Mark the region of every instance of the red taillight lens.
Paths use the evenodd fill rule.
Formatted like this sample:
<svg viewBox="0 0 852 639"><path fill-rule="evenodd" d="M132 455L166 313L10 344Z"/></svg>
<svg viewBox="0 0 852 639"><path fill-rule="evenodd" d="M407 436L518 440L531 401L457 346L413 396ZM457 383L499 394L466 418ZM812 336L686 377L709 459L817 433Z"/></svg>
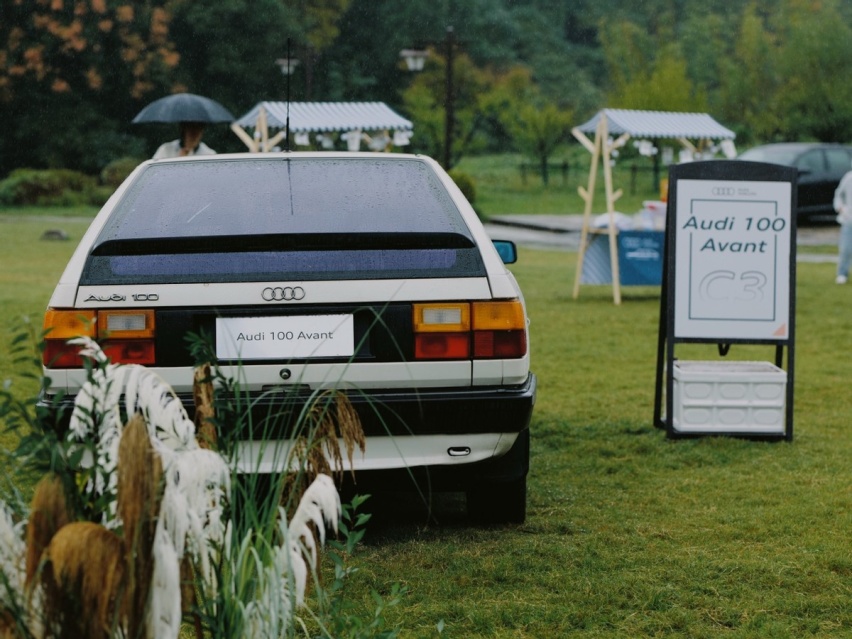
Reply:
<svg viewBox="0 0 852 639"><path fill-rule="evenodd" d="M527 353L526 335L525 331L519 330L509 331L480 331L474 333L474 358L498 358L505 359L522 357Z"/></svg>
<svg viewBox="0 0 852 639"><path fill-rule="evenodd" d="M79 355L79 347L74 345L69 344L64 340L46 339L45 346L42 354L43 364L49 368L79 368L83 367L83 360Z"/></svg>
<svg viewBox="0 0 852 639"><path fill-rule="evenodd" d="M80 368L84 364L78 353L78 347L67 343L71 339L79 337L89 337L100 341L107 356L115 363L129 363L151 365L155 363L155 315L153 310L130 309L89 311L54 309L48 309L44 317L45 347L43 355L43 365L52 368Z"/></svg>
<svg viewBox="0 0 852 639"><path fill-rule="evenodd" d="M415 336L415 358L420 359L468 359L470 355L470 338L469 333L423 333Z"/></svg>
<svg viewBox="0 0 852 639"><path fill-rule="evenodd" d="M114 363L148 365L153 365L155 362L155 350L153 340L107 340L102 343L102 349L109 359Z"/></svg>

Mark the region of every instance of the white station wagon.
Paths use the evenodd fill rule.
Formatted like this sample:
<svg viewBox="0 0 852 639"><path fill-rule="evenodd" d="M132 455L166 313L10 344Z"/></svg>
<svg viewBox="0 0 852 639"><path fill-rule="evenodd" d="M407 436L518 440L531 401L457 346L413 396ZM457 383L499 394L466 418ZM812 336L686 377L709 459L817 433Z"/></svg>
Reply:
<svg viewBox="0 0 852 639"><path fill-rule="evenodd" d="M103 207L84 236L51 297L46 315L45 373L53 382L42 401L64 390L70 401L86 378L80 357L66 340L83 333L99 340L114 362L144 364L172 385L192 416L193 361L186 335L210 335L218 364L251 399L254 411L267 415L300 409L298 400L322 388L345 391L360 417L367 436L366 453L356 452L353 465L358 486L403 488L402 482L422 481L421 490L465 490L470 514L485 520L517 522L525 520L530 421L537 386L530 365L527 313L517 282L504 263L514 261L514 245L491 242L474 211L452 180L432 159L411 155L352 153L286 153L207 156L145 162L139 166ZM247 472L278 472L278 460L266 454L289 441L286 426L273 432L268 427L240 437L241 464Z"/></svg>

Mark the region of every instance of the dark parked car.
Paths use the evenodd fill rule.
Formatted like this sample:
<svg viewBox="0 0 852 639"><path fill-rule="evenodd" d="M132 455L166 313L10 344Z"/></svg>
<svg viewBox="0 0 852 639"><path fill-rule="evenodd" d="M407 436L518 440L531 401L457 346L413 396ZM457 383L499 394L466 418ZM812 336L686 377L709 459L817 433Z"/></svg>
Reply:
<svg viewBox="0 0 852 639"><path fill-rule="evenodd" d="M834 192L844 174L852 168L852 147L836 144L810 143L779 143L759 146L748 150L739 155L737 159L785 165L798 168L797 223L834 221L836 214L833 208L833 200Z"/></svg>

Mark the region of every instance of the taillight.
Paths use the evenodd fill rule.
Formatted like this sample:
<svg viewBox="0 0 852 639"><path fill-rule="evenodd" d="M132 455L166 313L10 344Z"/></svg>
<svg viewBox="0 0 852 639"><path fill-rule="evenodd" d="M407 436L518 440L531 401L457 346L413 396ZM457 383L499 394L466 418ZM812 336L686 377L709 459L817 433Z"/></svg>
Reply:
<svg viewBox="0 0 852 639"><path fill-rule="evenodd" d="M421 360L434 359L474 359L516 358L523 357L527 353L526 332L526 320L523 307L518 299L492 302L467 302L436 304L415 304L413 308L413 321L415 337L415 358Z"/></svg>
<svg viewBox="0 0 852 639"><path fill-rule="evenodd" d="M527 353L526 332L526 320L523 307L519 300L493 302L473 302L472 323L474 339L474 358L498 358L502 359L523 357Z"/></svg>
<svg viewBox="0 0 852 639"><path fill-rule="evenodd" d="M66 343L71 339L78 337L88 337L98 340L107 356L115 363L151 365L155 363L154 337L155 333L155 315L153 310L124 309L87 311L67 309L48 309L44 317L45 345L43 359L44 365L53 368L78 368L84 365L78 353L79 347Z"/></svg>
<svg viewBox="0 0 852 639"><path fill-rule="evenodd" d="M446 304L415 304L413 308L413 321L415 337L415 359L469 359L471 350L470 341L470 303L448 303Z"/></svg>

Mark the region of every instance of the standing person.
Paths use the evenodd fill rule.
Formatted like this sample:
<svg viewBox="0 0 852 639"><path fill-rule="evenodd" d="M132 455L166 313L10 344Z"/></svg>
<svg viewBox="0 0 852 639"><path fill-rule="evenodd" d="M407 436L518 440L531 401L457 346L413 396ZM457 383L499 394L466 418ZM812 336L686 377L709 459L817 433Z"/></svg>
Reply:
<svg viewBox="0 0 852 639"><path fill-rule="evenodd" d="M180 122L180 138L163 144L159 147L153 156L153 159L172 158L193 155L206 155L215 154L216 152L201 141L204 130L204 123L196 122Z"/></svg>
<svg viewBox="0 0 852 639"><path fill-rule="evenodd" d="M833 203L834 209L838 213L837 221L840 225L838 252L838 263L836 279L836 284L846 284L849 275L850 263L852 263L852 171L848 171L842 178L835 192Z"/></svg>

